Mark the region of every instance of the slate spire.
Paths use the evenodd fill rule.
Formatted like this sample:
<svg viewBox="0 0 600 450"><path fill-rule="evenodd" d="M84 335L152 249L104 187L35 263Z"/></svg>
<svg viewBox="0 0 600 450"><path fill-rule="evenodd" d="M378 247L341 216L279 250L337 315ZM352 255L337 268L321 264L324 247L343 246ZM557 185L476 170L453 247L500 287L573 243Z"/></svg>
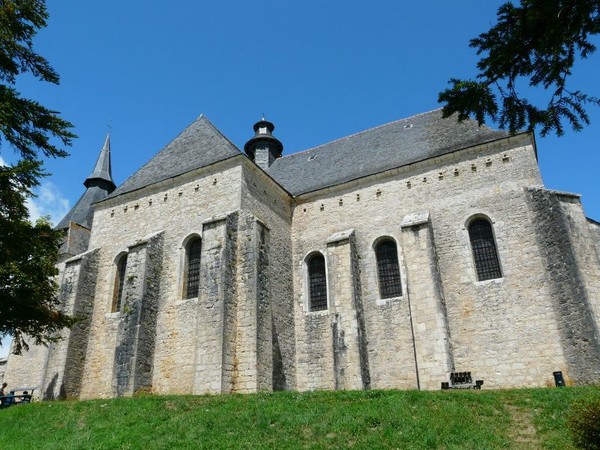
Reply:
<svg viewBox="0 0 600 450"><path fill-rule="evenodd" d="M89 188L93 186L97 186L105 188L110 194L116 187L112 179L110 148L110 135L107 134L104 144L92 173L84 182L85 187Z"/></svg>
<svg viewBox="0 0 600 450"><path fill-rule="evenodd" d="M275 128L274 124L268 121L264 117L253 126L255 134L244 146L245 153L260 167L264 170L268 169L276 159L282 157L283 144L271 134Z"/></svg>
<svg viewBox="0 0 600 450"><path fill-rule="evenodd" d="M73 207L59 223L56 227L58 229L64 229L69 227L70 222L74 222L87 228L91 228L92 224L93 212L92 204L104 199L115 190L116 186L112 179L110 152L110 136L107 135L103 146L93 171L84 182L86 189L84 193Z"/></svg>

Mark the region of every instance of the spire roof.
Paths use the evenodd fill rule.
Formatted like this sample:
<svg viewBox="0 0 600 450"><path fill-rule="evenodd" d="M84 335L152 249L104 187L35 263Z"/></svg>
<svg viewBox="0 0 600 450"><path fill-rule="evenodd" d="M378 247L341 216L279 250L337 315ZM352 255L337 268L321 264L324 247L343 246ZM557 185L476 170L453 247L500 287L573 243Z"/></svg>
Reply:
<svg viewBox="0 0 600 450"><path fill-rule="evenodd" d="M87 228L91 228L93 215L93 211L92 204L107 197L116 187L112 179L110 152L110 136L107 135L94 169L91 175L87 177L84 183L86 190L77 202L59 223L56 227L58 229L63 229L68 227L70 222L74 222Z"/></svg>
<svg viewBox="0 0 600 450"><path fill-rule="evenodd" d="M110 135L107 134L105 141L95 166L91 175L85 180L84 185L88 188L100 181L108 182L112 187L111 192L116 187L112 179L110 145Z"/></svg>

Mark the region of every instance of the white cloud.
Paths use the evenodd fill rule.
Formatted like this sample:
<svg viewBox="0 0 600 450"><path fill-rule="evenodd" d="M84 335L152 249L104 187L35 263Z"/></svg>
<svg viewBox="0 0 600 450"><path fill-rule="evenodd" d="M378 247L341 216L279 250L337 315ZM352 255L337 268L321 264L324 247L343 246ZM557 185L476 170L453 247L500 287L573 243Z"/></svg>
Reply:
<svg viewBox="0 0 600 450"><path fill-rule="evenodd" d="M39 218L45 216L49 216L52 224L56 225L66 214L70 208L69 201L52 182L44 182L34 191L37 197L31 197L26 200L26 205L29 211L31 222L35 222ZM7 165L6 161L0 156L0 166Z"/></svg>
<svg viewBox="0 0 600 450"><path fill-rule="evenodd" d="M58 188L50 182L44 182L35 191L37 197L27 199L26 204L30 214L30 219L33 223L39 218L45 216L49 216L53 225L57 224L66 214L70 210L69 200L65 198Z"/></svg>

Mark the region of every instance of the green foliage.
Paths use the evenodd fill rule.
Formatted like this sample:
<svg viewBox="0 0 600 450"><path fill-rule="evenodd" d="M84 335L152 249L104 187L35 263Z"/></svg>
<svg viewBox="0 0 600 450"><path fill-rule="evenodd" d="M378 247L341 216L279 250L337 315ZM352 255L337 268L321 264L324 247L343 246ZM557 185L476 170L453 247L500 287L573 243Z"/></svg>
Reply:
<svg viewBox="0 0 600 450"><path fill-rule="evenodd" d="M582 399L574 403L568 419L568 426L573 436L573 440L578 447L583 449L594 450L600 449L600 395L593 398Z"/></svg>
<svg viewBox="0 0 600 450"><path fill-rule="evenodd" d="M58 303L55 293L57 289L54 277L57 273L55 265L58 255L59 244L63 237L63 231L55 230L47 220L41 219L34 225L29 221L25 201L27 195L31 195L30 189L37 184L37 179L42 175L40 162L24 160L12 167L0 166L0 335L12 334L16 353L20 353L23 348L27 349L27 344L23 339L23 334L33 338L36 344L43 344L56 340L56 332L63 328L72 324L74 320L57 311Z"/></svg>
<svg viewBox="0 0 600 450"><path fill-rule="evenodd" d="M46 108L35 101L22 98L13 86L18 75L28 72L39 80L59 84L59 76L43 57L34 52L32 41L38 29L45 27L48 16L44 0L11 0L0 2L0 82L0 131L5 139L24 159L37 159L38 152L42 152L45 156L62 157L68 154L50 141L52 137L57 138L65 145L69 145L75 136L69 130L73 125L60 117L57 112Z"/></svg>
<svg viewBox="0 0 600 450"><path fill-rule="evenodd" d="M521 129L532 131L540 125L542 136L554 131L558 136L563 135L565 122L577 132L590 122L585 107L589 104L600 106L600 99L577 90L569 90L567 83L578 58L586 58L597 49L590 41L590 37L600 33L600 2L596 0L521 0L519 7L507 2L497 11L498 23L488 31L471 40L470 46L477 49L477 53L486 55L476 64L479 71L476 80L450 79L451 87L440 93L438 101L444 104L443 110L444 118L456 113L460 122L473 115L481 126L487 117L497 120L502 128L507 128L513 133ZM550 96L545 107L537 106L518 93L518 85L524 82L535 88L540 88Z"/></svg>
<svg viewBox="0 0 600 450"><path fill-rule="evenodd" d="M189 448L200 449L338 449L342 448L407 449L520 449L537 448L569 450L574 448L565 422L571 402L597 393L597 388L580 388L485 391L393 391L283 392L247 395L191 396L144 396L106 400L40 402L1 410L0 448L47 449ZM27 430L26 434L15 440L15 430Z"/></svg>
<svg viewBox="0 0 600 450"><path fill-rule="evenodd" d="M23 98L14 86L19 75L29 73L39 80L58 84L59 76L43 57L34 52L32 41L38 30L46 25L47 12L44 0L9 0L0 2L0 144L3 151L7 146L16 152L20 160L12 166L0 166L0 337L5 334L13 334L16 353L27 347L22 335L27 334L38 344L45 344L56 339L56 331L73 323L71 319L59 312L56 297L57 286L52 277L56 274L55 265L61 233L54 230L46 220L38 221L34 226L30 223L25 202L45 174L41 157L64 157L68 153L54 143L59 141L65 146L70 145L74 135L70 130L72 125L60 117L58 113L43 106L34 100Z"/></svg>

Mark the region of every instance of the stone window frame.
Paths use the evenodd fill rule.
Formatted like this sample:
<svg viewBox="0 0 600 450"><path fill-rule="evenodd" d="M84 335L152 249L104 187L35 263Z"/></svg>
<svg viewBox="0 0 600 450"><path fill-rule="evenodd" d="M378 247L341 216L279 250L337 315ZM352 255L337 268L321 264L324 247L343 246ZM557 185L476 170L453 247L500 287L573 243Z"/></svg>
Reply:
<svg viewBox="0 0 600 450"><path fill-rule="evenodd" d="M504 280L505 272L502 263L503 258L501 256L500 248L498 244L498 239L496 229L496 223L489 215L482 213L477 213L469 216L465 222L464 229L469 250L470 258L472 265L472 275L473 273L475 283L482 284L493 282L498 282ZM482 280L479 279L479 273L474 250L470 234L470 228L473 223L481 220L485 221L490 225L496 256L498 268L500 273L500 277L490 278Z"/></svg>
<svg viewBox="0 0 600 450"><path fill-rule="evenodd" d="M377 304L386 303L393 300L402 299L407 288L406 286L405 273L403 269L403 259L400 245L396 239L389 235L382 235L374 240L372 247L376 277L377 289ZM401 292L400 296L382 297L381 293L381 289L379 267L379 262L377 256L377 249L383 242L390 242L394 244L396 249L396 255L398 267Z"/></svg>
<svg viewBox="0 0 600 450"><path fill-rule="evenodd" d="M180 257L179 265L178 290L178 299L183 301L199 299L200 291L200 285L199 287L198 296L187 298L187 282L188 260L188 247L193 240L199 239L202 247L202 236L198 233L191 233L184 238L179 249Z"/></svg>
<svg viewBox="0 0 600 450"><path fill-rule="evenodd" d="M328 263L325 251L319 250L313 250L306 254L302 261L302 268L304 284L303 295L304 293L304 309L307 314L320 315L328 314L330 307L330 301L329 274ZM325 309L315 310L316 311L311 310L309 267L309 261L316 255L323 257L325 265L325 276L326 298L327 305Z"/></svg>
<svg viewBox="0 0 600 450"><path fill-rule="evenodd" d="M127 265L128 251L120 251L113 261L113 268L112 281L113 279L110 301L110 314L120 314L123 306L123 290L125 282L125 276L127 269ZM121 276L120 263L125 259L124 267L122 273L122 278Z"/></svg>

